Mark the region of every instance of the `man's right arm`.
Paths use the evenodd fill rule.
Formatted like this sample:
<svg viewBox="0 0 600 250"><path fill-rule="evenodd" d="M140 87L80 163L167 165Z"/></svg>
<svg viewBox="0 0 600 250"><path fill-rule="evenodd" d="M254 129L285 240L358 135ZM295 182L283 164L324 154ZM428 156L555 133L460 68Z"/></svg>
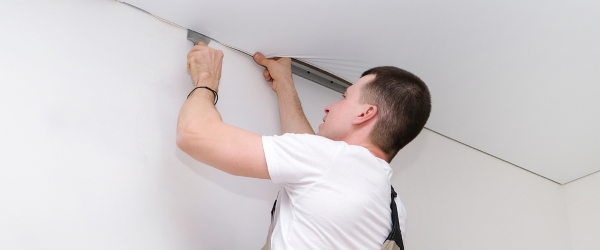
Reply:
<svg viewBox="0 0 600 250"><path fill-rule="evenodd" d="M266 80L272 83L272 88L277 94L281 128L281 133L315 134L304 113L292 79L291 62L291 58L284 58L268 59L259 53L255 53L254 58L255 62L265 67L266 68L263 74Z"/></svg>

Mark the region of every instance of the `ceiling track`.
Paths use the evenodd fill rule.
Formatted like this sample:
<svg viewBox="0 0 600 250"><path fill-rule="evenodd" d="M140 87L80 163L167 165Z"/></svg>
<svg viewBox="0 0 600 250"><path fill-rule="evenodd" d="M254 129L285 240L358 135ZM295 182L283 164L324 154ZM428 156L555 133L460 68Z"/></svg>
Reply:
<svg viewBox="0 0 600 250"><path fill-rule="evenodd" d="M292 58L292 73L307 79L332 90L343 94L348 87L352 85L351 82L328 71L300 59ZM235 47L222 43L217 40L192 30L186 28L167 20L153 14L145 10L138 7L122 1L116 0L117 1L124 4L146 13L162 21L178 28L185 29L188 31L188 39L194 43L201 42L208 44L212 41L214 41L224 46L243 53L250 56L253 56L253 54Z"/></svg>
<svg viewBox="0 0 600 250"><path fill-rule="evenodd" d="M321 69L313 65L298 59L292 58L292 72L297 75L319 84L335 91L343 94L346 90L352 83L338 76L327 71Z"/></svg>
<svg viewBox="0 0 600 250"><path fill-rule="evenodd" d="M292 60L291 65L292 73L307 79L335 91L343 94L352 83L347 80L332 73L307 62L295 58L291 58ZM208 45L212 40L224 46L252 57L253 54L235 47L222 43L212 38L195 31L188 29L187 36L188 40L195 44L202 42Z"/></svg>

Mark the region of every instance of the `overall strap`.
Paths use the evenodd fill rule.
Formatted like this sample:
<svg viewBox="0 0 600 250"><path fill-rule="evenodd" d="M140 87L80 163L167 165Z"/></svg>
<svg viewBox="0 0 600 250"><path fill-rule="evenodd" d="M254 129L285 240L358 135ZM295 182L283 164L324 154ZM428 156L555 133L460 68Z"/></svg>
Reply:
<svg viewBox="0 0 600 250"><path fill-rule="evenodd" d="M271 223L265 244L261 250L270 250L271 248L271 239L273 231L273 227L274 213L276 208L277 200L276 198L271 211Z"/></svg>
<svg viewBox="0 0 600 250"><path fill-rule="evenodd" d="M397 206L395 202L395 197L396 199L397 195L392 185L391 190L391 203L390 203L392 222L392 228L390 233L386 239L386 240L385 244L389 246L389 244L395 243L400 250L404 250L403 241L401 232L399 224L398 212L397 211Z"/></svg>
<svg viewBox="0 0 600 250"><path fill-rule="evenodd" d="M276 209L277 199L276 199L274 203L271 211L271 216L273 220L275 209Z"/></svg>

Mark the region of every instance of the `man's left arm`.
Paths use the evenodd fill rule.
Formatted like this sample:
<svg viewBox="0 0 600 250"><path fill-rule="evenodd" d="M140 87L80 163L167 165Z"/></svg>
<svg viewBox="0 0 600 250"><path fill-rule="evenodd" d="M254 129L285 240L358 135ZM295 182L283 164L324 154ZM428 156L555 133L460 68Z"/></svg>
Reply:
<svg viewBox="0 0 600 250"><path fill-rule="evenodd" d="M234 175L266 179L270 179L264 154L261 136L253 133L224 123L214 105L214 96L212 92L206 89L200 88L194 91L185 102L180 110L177 127L177 144L180 149L198 161ZM215 50L202 43L193 47L188 54L188 68L195 86L206 86L217 91L220 79L223 55L222 51Z"/></svg>

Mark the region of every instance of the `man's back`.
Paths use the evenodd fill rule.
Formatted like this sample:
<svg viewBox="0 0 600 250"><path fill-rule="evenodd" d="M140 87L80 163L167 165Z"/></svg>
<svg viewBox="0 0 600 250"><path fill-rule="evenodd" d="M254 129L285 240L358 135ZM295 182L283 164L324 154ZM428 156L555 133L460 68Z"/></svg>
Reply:
<svg viewBox="0 0 600 250"><path fill-rule="evenodd" d="M280 191L272 225L271 249L379 249L391 229L390 192L390 179L392 171L387 162L374 156L365 148L331 140L320 136L300 134L287 134L282 136L263 137L263 145L271 179L276 183L281 183L283 187ZM404 208L399 203L399 210Z"/></svg>

